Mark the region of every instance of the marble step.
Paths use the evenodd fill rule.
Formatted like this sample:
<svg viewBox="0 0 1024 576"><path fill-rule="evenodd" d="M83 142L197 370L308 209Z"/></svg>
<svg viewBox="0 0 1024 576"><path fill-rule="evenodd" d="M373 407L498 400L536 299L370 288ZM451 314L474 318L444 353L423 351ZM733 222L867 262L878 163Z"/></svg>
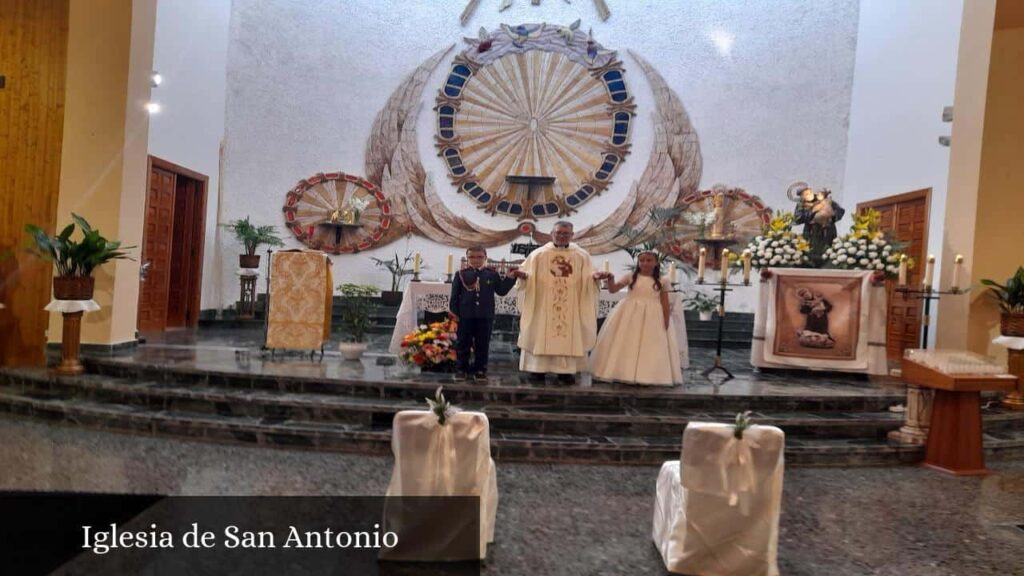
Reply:
<svg viewBox="0 0 1024 576"><path fill-rule="evenodd" d="M42 370L26 370L8 379L7 390L40 398L69 399L76 398L100 402L141 406L154 409L261 418L283 418L292 420L388 426L397 411L424 408L423 400L394 400L340 396L327 394L242 390L161 382L142 382L89 374L73 377L55 377ZM678 437L690 421L731 421L736 411L710 412L697 410L675 411L647 408L600 408L584 410L539 404L515 406L492 405L485 402L464 402L453 396L452 400L465 410L477 410L486 412L495 431L562 434ZM838 438L882 438L902 424L902 416L886 411L853 413L752 413L756 423L781 427L788 435ZM986 426L1018 425L1024 429L1024 413L1014 420L1001 417L990 422L986 418Z"/></svg>
<svg viewBox="0 0 1024 576"><path fill-rule="evenodd" d="M207 441L384 455L390 452L390 431L388 427L335 423L313 423L283 419L215 415L102 403L78 399L66 400L36 397L0 391L0 412L113 431L162 435ZM492 453L497 460L507 461L653 464L680 457L680 438L563 435L492 432ZM785 458L788 466L833 466L888 465L917 462L923 457L923 447L891 444L882 440L791 438L787 439ZM1024 454L1024 432L985 434L985 446L987 458L1016 458Z"/></svg>
<svg viewBox="0 0 1024 576"><path fill-rule="evenodd" d="M282 419L215 415L180 411L161 410L76 399L39 398L0 391L0 412L113 431L171 436L196 440L330 451L385 455L390 452L390 431L388 427L335 423L314 423ZM501 461L642 464L657 464L680 456L680 439L536 434L492 432L492 456ZM830 465L891 464L918 461L923 453L920 447L889 445L881 441L854 443L792 441L786 446L787 465Z"/></svg>
<svg viewBox="0 0 1024 576"><path fill-rule="evenodd" d="M379 367L377 373L369 373L369 368L361 364L348 375L324 376L328 366L313 364L302 366L318 375L299 372L298 368L290 373L267 373L260 370L259 360L238 358L236 362L251 362L252 367L239 371L233 366L210 369L133 361L121 361L116 358L88 357L82 359L91 373L143 382L157 382L188 386L206 386L254 391L269 390L282 392L331 394L338 396L421 401L426 396L432 396L438 386L443 384L448 395L461 401L514 406L539 405L563 409L603 407L672 410L699 410L719 412L744 410L790 412L881 412L904 400L903 390L895 389L879 392L869 385L861 395L854 386L848 394L809 393L797 388L790 394L770 394L730 393L730 384L715 393L692 393L680 388L666 389L595 384L591 388L522 382L513 375L495 376L485 385L452 382L449 375L402 372L402 367L393 367L391 374ZM339 373L350 369L346 366L338 366ZM784 382L788 376L782 375L777 378ZM735 387L744 385L737 380Z"/></svg>

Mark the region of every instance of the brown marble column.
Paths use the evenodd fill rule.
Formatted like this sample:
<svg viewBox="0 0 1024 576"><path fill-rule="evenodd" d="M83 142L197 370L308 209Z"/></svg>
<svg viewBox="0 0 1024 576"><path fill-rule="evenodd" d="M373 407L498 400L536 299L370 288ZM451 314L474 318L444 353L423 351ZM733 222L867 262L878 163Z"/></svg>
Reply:
<svg viewBox="0 0 1024 576"><path fill-rule="evenodd" d="M73 375L84 372L84 366L79 362L81 327L81 322L84 312L80 311L63 313L63 320L61 353L61 361L55 370L59 374Z"/></svg>

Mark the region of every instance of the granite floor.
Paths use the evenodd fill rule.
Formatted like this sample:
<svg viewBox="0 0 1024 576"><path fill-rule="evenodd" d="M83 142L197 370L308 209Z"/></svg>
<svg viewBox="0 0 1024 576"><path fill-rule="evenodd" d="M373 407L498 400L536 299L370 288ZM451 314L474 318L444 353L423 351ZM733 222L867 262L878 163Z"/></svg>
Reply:
<svg viewBox="0 0 1024 576"><path fill-rule="evenodd" d="M991 476L956 478L918 467L790 469L786 472L779 552L782 575L819 575L968 576L1024 574L1024 530L1014 525L1024 525L1024 462L994 462ZM390 458L229 446L110 433L0 417L0 489L60 490L205 495L380 495L386 487L392 464ZM498 469L500 494L497 540L484 573L508 575L633 575L665 573L649 537L657 467L622 467L501 463Z"/></svg>

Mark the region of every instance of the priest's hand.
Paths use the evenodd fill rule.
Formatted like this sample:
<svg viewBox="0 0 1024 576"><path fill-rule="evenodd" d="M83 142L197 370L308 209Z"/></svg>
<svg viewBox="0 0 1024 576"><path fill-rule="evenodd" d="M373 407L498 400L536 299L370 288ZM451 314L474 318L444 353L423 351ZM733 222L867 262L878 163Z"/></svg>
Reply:
<svg viewBox="0 0 1024 576"><path fill-rule="evenodd" d="M597 281L604 280L610 280L614 278L614 275L610 272L595 272L593 275L593 279Z"/></svg>
<svg viewBox="0 0 1024 576"><path fill-rule="evenodd" d="M529 276L529 274L519 269L513 269L508 272L508 276L513 278L520 279L527 279Z"/></svg>

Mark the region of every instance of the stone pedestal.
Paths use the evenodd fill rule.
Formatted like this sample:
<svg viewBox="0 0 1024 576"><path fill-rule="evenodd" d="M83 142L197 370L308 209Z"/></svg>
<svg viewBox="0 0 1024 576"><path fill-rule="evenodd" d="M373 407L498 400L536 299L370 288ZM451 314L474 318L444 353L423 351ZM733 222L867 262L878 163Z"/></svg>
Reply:
<svg viewBox="0 0 1024 576"><path fill-rule="evenodd" d="M1018 383L1016 389L1012 392L1008 393L1002 402L1002 405L1008 408L1016 410L1024 410L1024 350L1016 349L1010 349L1008 352L1008 372L1018 377Z"/></svg>
<svg viewBox="0 0 1024 576"><path fill-rule="evenodd" d="M57 374L71 375L84 373L84 368L79 359L80 349L81 322L84 312L78 311L76 312L66 312L62 313L63 319L61 357L61 362L56 368Z"/></svg>
<svg viewBox="0 0 1024 576"><path fill-rule="evenodd" d="M931 417L934 391L913 385L907 385L907 399L904 425L898 430L889 432L888 438L892 441L905 444L925 445L927 440Z"/></svg>

